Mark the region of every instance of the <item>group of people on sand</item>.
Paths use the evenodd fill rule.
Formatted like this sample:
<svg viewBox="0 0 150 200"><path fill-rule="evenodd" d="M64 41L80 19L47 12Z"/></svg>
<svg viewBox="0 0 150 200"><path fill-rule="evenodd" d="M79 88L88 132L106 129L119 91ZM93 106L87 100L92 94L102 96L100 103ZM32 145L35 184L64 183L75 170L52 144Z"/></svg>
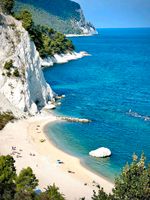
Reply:
<svg viewBox="0 0 150 200"><path fill-rule="evenodd" d="M17 151L16 150L16 146L12 146L11 149L12 151L10 155L14 155L12 156L16 155L16 158L21 158L22 157L21 152L24 150L20 149L19 148L19 152Z"/></svg>
<svg viewBox="0 0 150 200"><path fill-rule="evenodd" d="M12 146L11 149L12 151L10 155L15 156L16 154L16 158L21 158L22 157L21 152L24 150L20 149L17 151L16 149L18 148L16 146ZM37 156L33 153L28 154L31 156Z"/></svg>

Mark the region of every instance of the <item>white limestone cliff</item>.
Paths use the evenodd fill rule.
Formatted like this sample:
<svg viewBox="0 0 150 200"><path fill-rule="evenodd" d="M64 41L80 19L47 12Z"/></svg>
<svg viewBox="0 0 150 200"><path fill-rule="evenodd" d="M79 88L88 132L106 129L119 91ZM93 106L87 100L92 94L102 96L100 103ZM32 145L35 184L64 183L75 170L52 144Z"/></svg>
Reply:
<svg viewBox="0 0 150 200"><path fill-rule="evenodd" d="M5 107L4 102L0 102L0 111L7 111L9 103L9 110L13 112L15 116L18 113L15 113L16 109L20 111L20 115L24 112L28 114L35 115L41 109L45 106L51 103L54 97L54 93L51 88L46 82L41 69L41 60L39 55L33 42L31 41L27 31L23 28L21 22L17 21L13 17L4 15L1 12L0 17L0 94L1 100L3 96L3 101L7 102ZM4 67L7 62L12 62L12 66L9 70ZM18 71L19 76L15 76L13 72Z"/></svg>
<svg viewBox="0 0 150 200"><path fill-rule="evenodd" d="M41 59L42 66L45 67L53 66L55 64L59 64L66 63L72 60L76 60L82 58L86 56L90 56L91 55L86 52L82 51L80 52L69 52L65 54L56 54L51 57L48 57L44 59Z"/></svg>
<svg viewBox="0 0 150 200"><path fill-rule="evenodd" d="M82 32L81 35L86 35L84 36L89 35L91 35L98 34L98 33L95 28L91 23L86 21L84 14L82 9L80 8L78 11L78 12L80 16L80 20L78 21L72 22L76 24L76 25L81 31Z"/></svg>

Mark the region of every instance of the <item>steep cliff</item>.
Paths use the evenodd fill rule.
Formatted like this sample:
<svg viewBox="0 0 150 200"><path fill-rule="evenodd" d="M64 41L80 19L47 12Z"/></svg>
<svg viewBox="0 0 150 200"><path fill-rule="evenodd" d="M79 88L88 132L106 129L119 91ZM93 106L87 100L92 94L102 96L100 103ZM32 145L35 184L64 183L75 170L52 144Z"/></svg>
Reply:
<svg viewBox="0 0 150 200"><path fill-rule="evenodd" d="M45 80L41 68L41 60L39 55L33 42L31 41L27 31L23 28L21 22L17 21L13 17L4 15L1 12L0 17L0 96L2 100L0 103L0 111L4 111L8 110L12 111L16 115L22 116L25 113L33 115L35 114L46 105L51 104L51 100L53 100L54 94L52 90Z"/></svg>
<svg viewBox="0 0 150 200"><path fill-rule="evenodd" d="M59 31L65 34L94 34L97 32L92 24L87 22L85 18L82 10L79 4L73 1L67 0L43 0L45 1L39 0L17 0L15 8L15 11L26 8L28 10L32 13L34 21L37 24L44 24L49 26L53 28L57 31Z"/></svg>

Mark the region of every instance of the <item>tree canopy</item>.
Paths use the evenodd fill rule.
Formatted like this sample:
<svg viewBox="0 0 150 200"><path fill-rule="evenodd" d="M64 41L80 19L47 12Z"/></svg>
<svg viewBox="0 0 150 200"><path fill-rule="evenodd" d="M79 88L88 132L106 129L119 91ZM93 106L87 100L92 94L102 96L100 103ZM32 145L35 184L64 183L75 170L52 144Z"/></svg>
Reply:
<svg viewBox="0 0 150 200"><path fill-rule="evenodd" d="M14 181L16 177L16 170L14 165L15 161L14 161L13 157L12 157L8 155L9 156L0 156L0 199L3 200L10 200L13 196L14 198L15 190L15 185Z"/></svg>
<svg viewBox="0 0 150 200"><path fill-rule="evenodd" d="M36 187L37 185L38 187L38 179L36 179L36 177L33 173L32 169L29 167L25 169L22 169L17 178L16 179L16 187L17 191L33 192L33 191Z"/></svg>
<svg viewBox="0 0 150 200"><path fill-rule="evenodd" d="M99 190L97 195L95 191L92 199L95 200L149 200L150 198L150 165L146 166L145 162L145 158L144 154L142 154L140 159L135 155L133 155L133 161L130 165L128 164L124 167L122 172L118 178L116 178L115 183L115 187L114 187L112 195L107 195L101 187Z"/></svg>
<svg viewBox="0 0 150 200"><path fill-rule="evenodd" d="M0 0L0 6L2 10L2 12L6 13L7 14L11 14L14 6L15 0Z"/></svg>
<svg viewBox="0 0 150 200"><path fill-rule="evenodd" d="M20 199L27 200L65 200L64 195L60 193L59 188L55 186L55 184L48 186L44 191L39 194L36 193L35 190L38 185L38 180L30 167L21 170L18 176L16 173L16 170L14 165L15 161L12 157L8 155L9 156L0 156L0 199L3 200L22 200ZM135 154L133 157L133 161L130 165L128 164L123 168L122 172L119 177L115 181L115 185L112 194L106 194L102 188L98 185L98 192L94 192L91 198L93 200L150 200L150 165L145 165L145 157L142 153L140 160ZM81 198L84 199L86 198Z"/></svg>
<svg viewBox="0 0 150 200"><path fill-rule="evenodd" d="M0 156L0 200L49 200L65 200L64 195L59 192L59 187L58 189L55 185L49 186L47 187L45 191L38 194L36 192L36 188L38 185L38 180L30 167L25 168L20 171L19 175L17 175L15 165L15 161L12 156L8 155L9 156Z"/></svg>
<svg viewBox="0 0 150 200"><path fill-rule="evenodd" d="M25 10L20 11L16 16L16 18L22 21L22 24L25 29L29 32L31 38L34 42L38 51L39 51L41 57L45 57L54 55L55 54L67 53L69 50L69 52L74 50L74 46L70 40L65 37L66 36L61 33L57 32L51 28L47 26L35 25L32 19L32 16L30 12L26 10Z"/></svg>

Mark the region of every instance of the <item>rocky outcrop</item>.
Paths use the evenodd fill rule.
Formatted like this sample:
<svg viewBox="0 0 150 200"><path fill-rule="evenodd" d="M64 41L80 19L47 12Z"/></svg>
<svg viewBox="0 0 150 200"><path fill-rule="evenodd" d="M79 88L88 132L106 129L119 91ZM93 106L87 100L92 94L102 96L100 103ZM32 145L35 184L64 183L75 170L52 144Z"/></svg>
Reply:
<svg viewBox="0 0 150 200"><path fill-rule="evenodd" d="M95 157L103 158L106 157L110 157L111 155L111 151L107 148L102 147L100 148L99 148L95 150L89 152L89 155Z"/></svg>
<svg viewBox="0 0 150 200"><path fill-rule="evenodd" d="M55 64L59 64L66 63L72 60L76 60L82 58L86 56L90 56L91 55L86 52L80 51L82 52L76 53L78 52L69 52L65 54L56 54L51 57L48 57L44 59L41 59L41 63L43 67L47 67L52 66Z"/></svg>
<svg viewBox="0 0 150 200"><path fill-rule="evenodd" d="M5 97L12 107L19 109L23 113L34 115L35 114L46 105L51 104L51 100L54 98L54 94L50 86L46 82L41 69L41 60L39 55L33 42L31 41L27 31L23 28L21 22L17 21L13 17L4 15L1 12L0 17L0 95ZM5 106L0 108L6 110ZM11 110L14 111L14 109Z"/></svg>
<svg viewBox="0 0 150 200"><path fill-rule="evenodd" d="M84 14L82 9L81 8L78 10L77 11L79 14L80 18L79 19L81 20L77 21L73 21L74 24L75 22L75 26L76 26L81 30L81 34L84 35L91 35L98 34L98 33L95 28L91 23L86 21Z"/></svg>
<svg viewBox="0 0 150 200"><path fill-rule="evenodd" d="M69 117L64 117L66 116L62 117L57 117L57 119L64 120L70 122L84 123L89 123L92 121L88 119L75 118Z"/></svg>

